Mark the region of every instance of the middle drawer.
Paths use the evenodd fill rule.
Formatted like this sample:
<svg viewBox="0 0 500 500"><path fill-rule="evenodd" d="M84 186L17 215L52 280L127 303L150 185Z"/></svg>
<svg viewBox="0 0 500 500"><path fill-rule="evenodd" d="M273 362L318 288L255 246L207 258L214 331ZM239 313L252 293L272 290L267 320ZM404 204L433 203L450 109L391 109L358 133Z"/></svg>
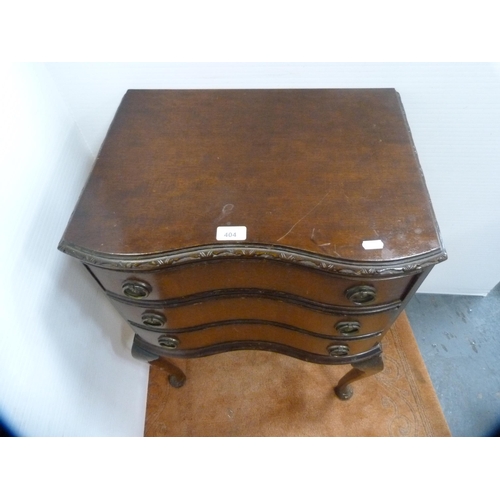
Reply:
<svg viewBox="0 0 500 500"><path fill-rule="evenodd" d="M167 331L180 330L224 321L251 320L282 324L324 335L334 337L344 336L348 337L383 331L391 325L399 313L399 308L395 307L380 311L380 306L377 311L342 308L327 308L320 305L293 303L273 298L237 296L239 297L214 297L194 302L185 303L181 302L171 306L152 302L145 302L135 305L112 299L117 309L126 320L146 328L150 327Z"/></svg>

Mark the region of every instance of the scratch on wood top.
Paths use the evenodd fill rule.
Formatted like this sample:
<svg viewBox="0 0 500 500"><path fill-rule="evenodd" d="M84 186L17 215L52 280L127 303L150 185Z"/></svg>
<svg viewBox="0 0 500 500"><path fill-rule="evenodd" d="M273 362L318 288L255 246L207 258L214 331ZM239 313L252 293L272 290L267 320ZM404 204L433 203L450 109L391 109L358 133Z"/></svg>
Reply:
<svg viewBox="0 0 500 500"><path fill-rule="evenodd" d="M277 240L276 241L278 242L285 238L298 224L308 216L315 210L316 210L321 203L325 200L330 193L330 191L324 195L321 199L312 209L296 222L292 225L292 227L282 236Z"/></svg>

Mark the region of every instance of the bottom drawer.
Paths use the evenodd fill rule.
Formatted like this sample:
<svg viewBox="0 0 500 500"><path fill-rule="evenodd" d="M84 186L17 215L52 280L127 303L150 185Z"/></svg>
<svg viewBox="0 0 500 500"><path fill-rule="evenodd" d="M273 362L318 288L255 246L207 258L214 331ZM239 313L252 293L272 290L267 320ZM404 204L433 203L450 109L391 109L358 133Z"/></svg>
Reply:
<svg viewBox="0 0 500 500"><path fill-rule="evenodd" d="M217 346L217 353L232 350L235 342L242 342L249 343L247 348L252 349L251 343L265 342L270 345L283 346L313 354L335 358L343 358L363 353L373 348L382 339L382 331L349 339L316 335L273 325L259 323L237 322L223 322L203 328L177 334L172 334L168 332L142 329L135 325L131 325L135 332L148 343L163 348L165 356L182 357L189 357L191 350L194 356L205 355L193 352L202 350L209 354L209 348ZM254 348L262 349L264 347L258 346ZM226 344L228 349L223 349Z"/></svg>

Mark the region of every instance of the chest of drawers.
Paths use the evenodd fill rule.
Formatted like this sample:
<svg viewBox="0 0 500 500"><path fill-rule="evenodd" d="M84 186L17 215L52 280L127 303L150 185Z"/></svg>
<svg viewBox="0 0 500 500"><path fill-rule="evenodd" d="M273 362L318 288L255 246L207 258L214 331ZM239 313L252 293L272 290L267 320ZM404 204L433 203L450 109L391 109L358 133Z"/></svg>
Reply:
<svg viewBox="0 0 500 500"><path fill-rule="evenodd" d="M132 355L167 369L171 385L181 387L186 378L173 361L177 358L193 358L238 349L265 349L316 363L353 365L334 390L342 400L352 396L351 382L383 369L381 339L435 264L446 258L425 183L398 94L392 89L306 90L131 90L124 96L58 249L82 261L135 333Z"/></svg>

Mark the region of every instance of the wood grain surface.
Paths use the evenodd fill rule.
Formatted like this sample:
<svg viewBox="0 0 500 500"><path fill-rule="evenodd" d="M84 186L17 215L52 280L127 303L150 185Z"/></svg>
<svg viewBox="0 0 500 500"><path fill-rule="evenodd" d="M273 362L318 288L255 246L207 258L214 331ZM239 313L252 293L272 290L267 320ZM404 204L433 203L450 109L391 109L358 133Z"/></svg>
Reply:
<svg viewBox="0 0 500 500"><path fill-rule="evenodd" d="M202 245L217 245L216 228L223 225L247 227L247 243L285 246L327 256L358 261L390 261L412 257L441 249L439 234L423 177L399 96L394 89L287 89L278 90L130 90L124 97L98 156L92 175L83 192L64 237L65 241L88 250L108 254L151 254ZM361 244L370 240L382 240L385 246L381 249L365 250Z"/></svg>

